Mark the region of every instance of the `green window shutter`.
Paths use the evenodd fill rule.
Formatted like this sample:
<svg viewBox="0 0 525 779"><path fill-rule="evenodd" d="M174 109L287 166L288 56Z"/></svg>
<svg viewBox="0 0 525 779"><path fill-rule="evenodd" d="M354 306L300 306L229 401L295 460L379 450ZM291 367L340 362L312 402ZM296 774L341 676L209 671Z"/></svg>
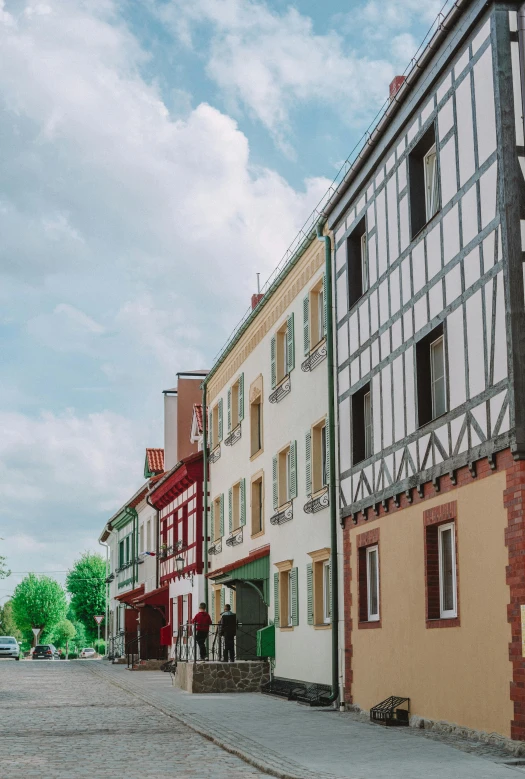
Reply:
<svg viewBox="0 0 525 779"><path fill-rule="evenodd" d="M222 441L223 437L223 399L221 398L218 403L218 442Z"/></svg>
<svg viewBox="0 0 525 779"><path fill-rule="evenodd" d="M246 481L244 477L240 481L240 525L243 526L246 524Z"/></svg>
<svg viewBox="0 0 525 779"><path fill-rule="evenodd" d="M221 539L224 535L224 492L220 497L220 515L219 519L220 521L220 527L219 527Z"/></svg>
<svg viewBox="0 0 525 779"><path fill-rule="evenodd" d="M238 401L238 417L240 423L244 418L244 373L241 373L239 378Z"/></svg>
<svg viewBox="0 0 525 779"><path fill-rule="evenodd" d="M296 441L292 441L290 445L290 499L296 498L298 493L297 484L297 445Z"/></svg>
<svg viewBox="0 0 525 779"><path fill-rule="evenodd" d="M313 625L314 623L313 602L314 604L313 593L313 564L307 564L307 621L309 625Z"/></svg>
<svg viewBox="0 0 525 779"><path fill-rule="evenodd" d="M225 589L226 588L222 587L220 593L220 604L221 614L224 610L225 604Z"/></svg>
<svg viewBox="0 0 525 779"><path fill-rule="evenodd" d="M231 402L232 392L231 388L228 389L227 398L227 426L228 434L231 430L232 419L232 415Z"/></svg>
<svg viewBox="0 0 525 779"><path fill-rule="evenodd" d="M215 592L216 591L212 590L211 595L211 614L212 620L215 619Z"/></svg>
<svg viewBox="0 0 525 779"><path fill-rule="evenodd" d="M327 318L329 314L330 308L328 304L328 297L327 280L326 273L323 277L323 330L325 337L327 330Z"/></svg>
<svg viewBox="0 0 525 779"><path fill-rule="evenodd" d="M325 436L326 465L326 481L327 485L329 484L330 474L330 459L329 436L329 421L327 416L324 434Z"/></svg>
<svg viewBox="0 0 525 779"><path fill-rule="evenodd" d="M277 380L276 357L276 338L274 334L271 339L271 386L273 390L276 386Z"/></svg>
<svg viewBox="0 0 525 779"><path fill-rule="evenodd" d="M291 313L287 320L286 334L287 344L287 372L290 373L293 369L295 364L294 341L294 315L295 314Z"/></svg>
<svg viewBox="0 0 525 779"><path fill-rule="evenodd" d="M275 623L278 627L280 625L279 608L279 573L274 573L274 617Z"/></svg>
<svg viewBox="0 0 525 779"><path fill-rule="evenodd" d="M119 545L119 567L121 567L124 563L124 542L120 540Z"/></svg>
<svg viewBox="0 0 525 779"><path fill-rule="evenodd" d="M233 527L232 528L233 520L233 488L229 488L228 497L228 509L229 515L228 513L229 523L229 532L231 535Z"/></svg>
<svg viewBox="0 0 525 779"><path fill-rule="evenodd" d="M211 409L209 412L208 441L209 447L211 450L213 447L213 414Z"/></svg>
<svg viewBox="0 0 525 779"><path fill-rule="evenodd" d="M215 504L212 500L210 507L210 522L209 535L211 540L215 540ZM207 541L207 539L204 540Z"/></svg>
<svg viewBox="0 0 525 779"><path fill-rule="evenodd" d="M274 456L273 459L272 469L273 487L273 506L274 510L277 510L279 504L278 497L278 471L277 462L278 464L277 456Z"/></svg>
<svg viewBox="0 0 525 779"><path fill-rule="evenodd" d="M291 598L291 621L293 626L297 626L299 623L298 592L298 568L296 567L291 569L290 574Z"/></svg>
<svg viewBox="0 0 525 779"><path fill-rule="evenodd" d="M303 325L304 347L304 354L308 355L310 350L309 315L309 293L303 298Z"/></svg>
<svg viewBox="0 0 525 779"><path fill-rule="evenodd" d="M311 450L312 439L311 430L307 430L305 437L305 468L306 488L306 492L309 497L312 493L312 473Z"/></svg>

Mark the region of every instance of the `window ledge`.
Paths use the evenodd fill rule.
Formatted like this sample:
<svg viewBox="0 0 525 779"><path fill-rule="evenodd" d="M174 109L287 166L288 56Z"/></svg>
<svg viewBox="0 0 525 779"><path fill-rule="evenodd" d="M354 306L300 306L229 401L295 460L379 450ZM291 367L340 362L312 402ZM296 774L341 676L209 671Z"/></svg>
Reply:
<svg viewBox="0 0 525 779"><path fill-rule="evenodd" d="M291 389L290 375L285 376L272 392L269 397L269 402L273 403L277 403L290 393Z"/></svg>
<svg viewBox="0 0 525 779"><path fill-rule="evenodd" d="M294 626L289 626L285 627L280 627L280 632L293 632L294 630Z"/></svg>
<svg viewBox="0 0 525 779"><path fill-rule="evenodd" d="M258 450L250 456L250 461L252 462L264 452L264 448L261 448Z"/></svg>
<svg viewBox="0 0 525 779"><path fill-rule="evenodd" d="M219 554L222 552L222 538L215 540L212 545L208 549L208 555Z"/></svg>
<svg viewBox="0 0 525 779"><path fill-rule="evenodd" d="M312 372L327 356L327 348L326 339L324 339L310 350L310 354L306 358L301 365L302 372Z"/></svg>
<svg viewBox="0 0 525 779"><path fill-rule="evenodd" d="M229 536L226 540L226 545L232 547L241 544L243 541L243 527L233 529Z"/></svg>
<svg viewBox="0 0 525 779"><path fill-rule="evenodd" d="M232 430L224 441L225 446L233 446L236 442L240 440L242 432L241 423L239 422Z"/></svg>
<svg viewBox="0 0 525 779"><path fill-rule="evenodd" d="M314 630L330 630L331 628L331 624L329 623L325 624L314 624Z"/></svg>
<svg viewBox="0 0 525 779"><path fill-rule="evenodd" d="M278 508L275 514L269 518L272 525L280 525L292 519L293 519L293 504L294 503L290 502Z"/></svg>
<svg viewBox="0 0 525 779"><path fill-rule="evenodd" d="M439 628L460 627L460 617L452 617L450 618L428 619L426 621L426 629Z"/></svg>
<svg viewBox="0 0 525 779"><path fill-rule="evenodd" d="M304 506L303 509L306 514L314 514L329 506L329 496L328 487L324 487L321 491L314 493Z"/></svg>
<svg viewBox="0 0 525 779"><path fill-rule="evenodd" d="M377 620L373 621L362 621L358 622L358 629L374 629L381 628L382 626L381 620Z"/></svg>
<svg viewBox="0 0 525 779"><path fill-rule="evenodd" d="M251 534L251 538L254 539L258 538L264 535L265 532L264 529L254 534Z"/></svg>

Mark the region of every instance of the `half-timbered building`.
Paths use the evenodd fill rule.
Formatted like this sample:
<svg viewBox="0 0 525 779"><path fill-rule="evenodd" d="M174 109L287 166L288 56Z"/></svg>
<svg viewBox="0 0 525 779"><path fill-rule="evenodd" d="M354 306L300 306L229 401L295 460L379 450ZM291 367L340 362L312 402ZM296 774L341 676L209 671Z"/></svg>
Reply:
<svg viewBox="0 0 525 779"><path fill-rule="evenodd" d="M518 3L457 2L406 80L393 83L391 104L326 209L328 227L334 231L339 432L340 516L344 528L345 700L367 709L394 694L410 699L410 713L516 738L525 739L524 647L522 633L525 592L523 511L525 491L525 329L523 268L524 204L524 138L521 97L524 83L523 41L518 33Z"/></svg>

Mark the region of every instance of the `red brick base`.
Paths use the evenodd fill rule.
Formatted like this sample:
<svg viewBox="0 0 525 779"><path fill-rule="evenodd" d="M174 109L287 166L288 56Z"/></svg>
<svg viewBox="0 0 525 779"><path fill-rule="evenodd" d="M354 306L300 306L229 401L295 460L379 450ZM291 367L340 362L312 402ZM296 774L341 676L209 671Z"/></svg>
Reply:
<svg viewBox="0 0 525 779"><path fill-rule="evenodd" d="M508 468L506 476L506 489L504 493L504 504L508 513L508 526L505 533L505 542L508 549L509 563L506 570L506 580L510 590L510 602L508 606L508 621L511 626L511 641L509 645L509 655L513 669L513 679L510 686L510 696L514 706L514 718L511 723L511 739L525 740L525 659L522 654L521 605L525 603L525 525L524 520L525 498L525 461L518 461Z"/></svg>

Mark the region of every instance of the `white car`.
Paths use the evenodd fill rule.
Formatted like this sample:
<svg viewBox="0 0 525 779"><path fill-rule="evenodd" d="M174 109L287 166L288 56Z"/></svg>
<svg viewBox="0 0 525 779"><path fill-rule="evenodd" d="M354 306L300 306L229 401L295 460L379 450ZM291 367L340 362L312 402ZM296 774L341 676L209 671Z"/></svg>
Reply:
<svg viewBox="0 0 525 779"><path fill-rule="evenodd" d="M96 653L95 649L93 648L83 648L80 654L81 659L82 658L91 658L95 657Z"/></svg>
<svg viewBox="0 0 525 779"><path fill-rule="evenodd" d="M20 647L15 637L9 636L0 636L0 657L11 657L18 661L20 658Z"/></svg>

